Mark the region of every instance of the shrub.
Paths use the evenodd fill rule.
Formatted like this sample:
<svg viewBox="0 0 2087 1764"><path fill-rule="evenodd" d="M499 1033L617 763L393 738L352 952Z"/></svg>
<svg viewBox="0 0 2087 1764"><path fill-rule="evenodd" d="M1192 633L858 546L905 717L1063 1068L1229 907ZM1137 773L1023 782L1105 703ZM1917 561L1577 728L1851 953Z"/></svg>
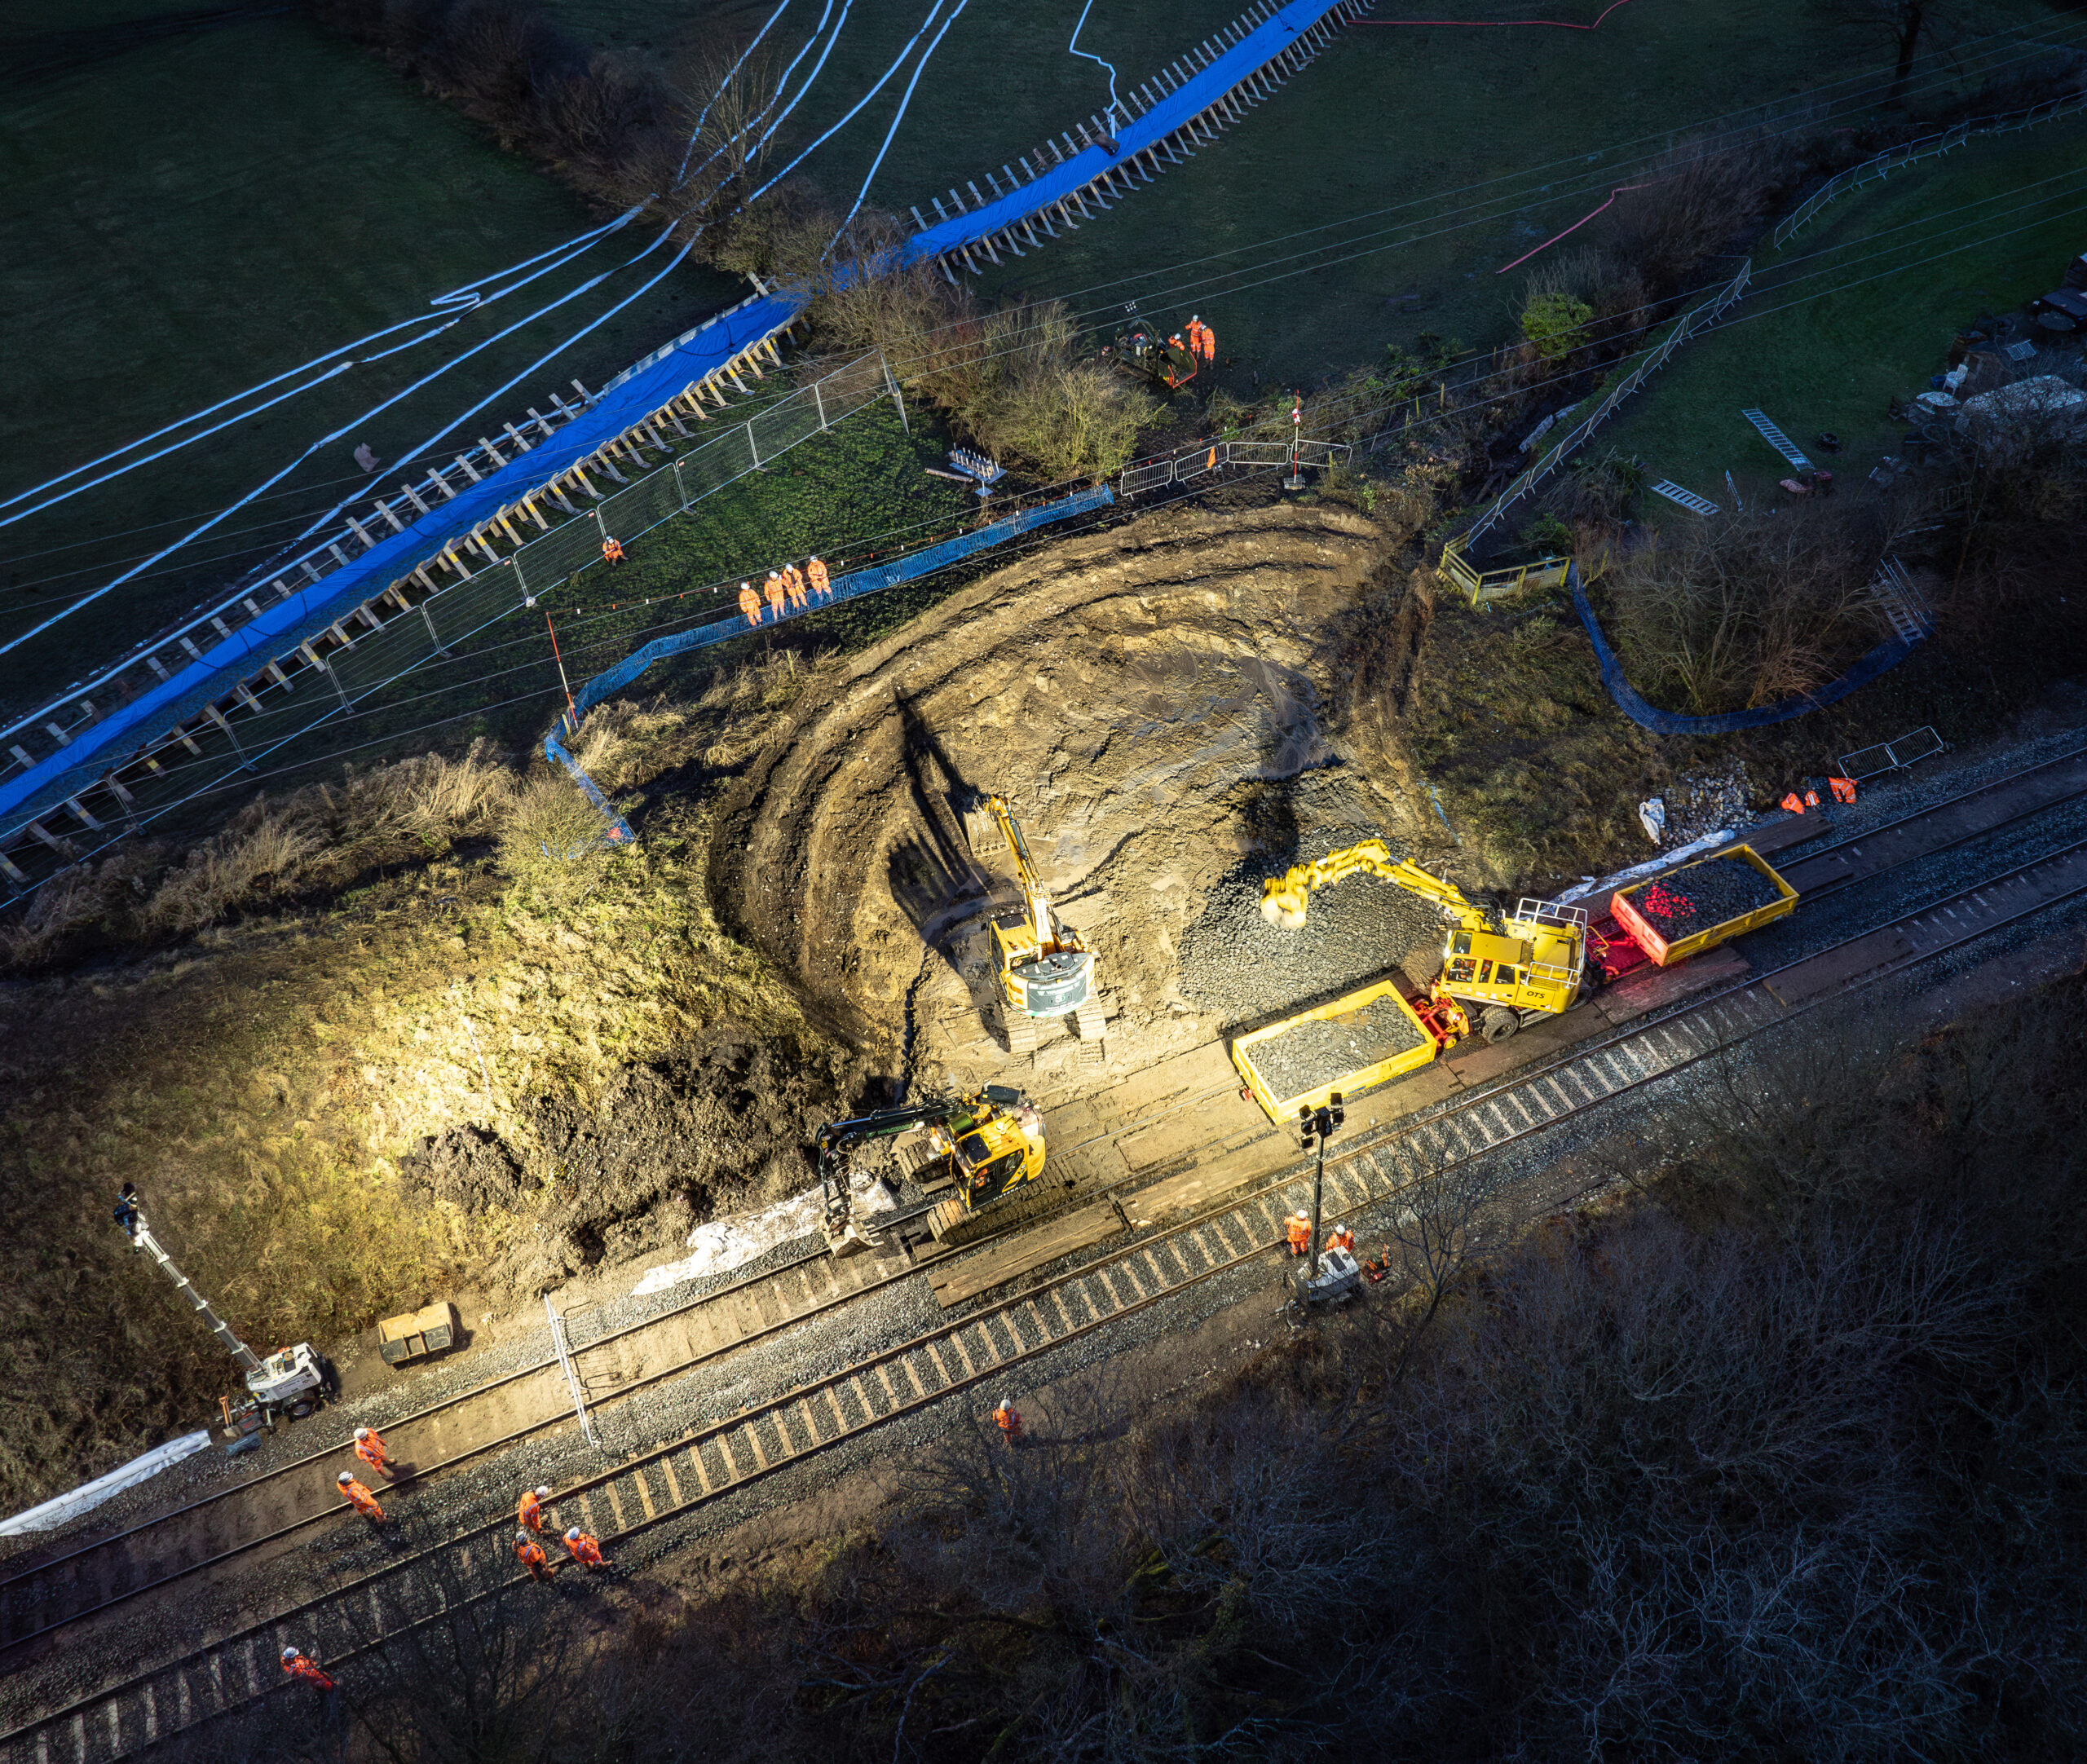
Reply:
<svg viewBox="0 0 2087 1764"><path fill-rule="evenodd" d="M1590 304L1560 290L1533 295L1524 308L1520 321L1522 333L1546 362L1556 361L1586 345L1589 328L1595 313Z"/></svg>
<svg viewBox="0 0 2087 1764"><path fill-rule="evenodd" d="M1882 553L1881 538L1853 517L1815 508L1780 514L1729 514L1690 523L1618 562L1610 584L1618 640L1640 690L1678 695L1692 713L1703 714L1772 703L1824 685L1887 629L1871 584Z"/></svg>

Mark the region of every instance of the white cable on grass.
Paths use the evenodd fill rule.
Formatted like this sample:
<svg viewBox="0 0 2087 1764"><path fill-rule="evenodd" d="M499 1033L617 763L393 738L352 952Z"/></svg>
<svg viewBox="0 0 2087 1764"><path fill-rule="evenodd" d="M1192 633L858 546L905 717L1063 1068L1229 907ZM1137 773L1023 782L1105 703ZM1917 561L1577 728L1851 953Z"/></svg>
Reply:
<svg viewBox="0 0 2087 1764"><path fill-rule="evenodd" d="M956 8L943 23L935 37L923 53L882 143L863 181L857 199L821 256L828 255L859 209L904 117L920 78L948 31L968 5L968 0L960 0Z"/></svg>
<svg viewBox="0 0 2087 1764"><path fill-rule="evenodd" d="M818 59L796 95L776 117L756 144L756 150L766 146L813 86L845 28L854 0L843 0L841 14ZM817 39L817 31L796 60L800 61ZM831 13L832 0L828 0L827 12ZM822 14L822 29L826 15ZM794 69L796 60L791 64Z"/></svg>
<svg viewBox="0 0 2087 1764"><path fill-rule="evenodd" d="M1068 52L1074 56L1092 60L1105 68L1110 78L1110 117L1113 124L1118 107L1116 85L1117 73L1113 64L1089 52L1078 50L1076 45L1079 36L1092 9L1093 0L1088 0L1068 44Z"/></svg>
<svg viewBox="0 0 2087 1764"><path fill-rule="evenodd" d="M699 137L701 129L718 99L721 97L739 71L792 1L783 0L730 68L697 117L675 179L677 187L686 179L689 159Z"/></svg>

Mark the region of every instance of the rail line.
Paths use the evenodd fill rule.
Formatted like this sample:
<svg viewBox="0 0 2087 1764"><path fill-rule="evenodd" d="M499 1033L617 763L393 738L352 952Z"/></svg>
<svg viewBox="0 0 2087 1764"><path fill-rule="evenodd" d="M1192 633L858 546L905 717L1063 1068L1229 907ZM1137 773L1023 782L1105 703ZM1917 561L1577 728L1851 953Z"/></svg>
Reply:
<svg viewBox="0 0 2087 1764"><path fill-rule="evenodd" d="M779 1400L674 1441L576 1485L561 1499L580 1499L591 1528L620 1535L648 1528L890 1420L965 1390L1023 1358L1092 1331L1281 1242L1279 1193L1294 1175L1251 1183L1197 1215L1022 1294L873 1356ZM1379 1128L1340 1153L1330 1170L1377 1154L1397 1140L1421 1140L1421 1154L1443 1163L1488 1154L1627 1091L1631 1092L1843 993L1997 931L2087 889L2083 845L2068 848L1780 967L1688 999ZM814 1252L602 1336L581 1349L586 1356L792 1277L805 1282L804 1303L779 1306L783 1314L615 1391L618 1400L915 1273L911 1257L839 1263ZM154 1669L0 1737L1 1757L33 1756L47 1764L56 1725L75 1720L75 1743L60 1753L80 1758L123 1756L126 1719L116 1707L130 1694L141 1698L139 1739L159 1738L161 1723L152 1685L187 1664ZM1860 857L1906 827L1936 821L2073 763L2087 771L2087 747L1794 859L1793 869L1847 853ZM192 1563L13 1638L9 1646L123 1603L333 1515L327 1509ZM1832 885L1865 880L2074 800L2084 792L2065 792L1923 849L1891 854ZM1894 939L1899 946L1811 994L1777 992L1776 985L1873 939ZM241 1484L0 1582L0 1593L255 1485ZM1156 1251L1249 1206L1259 1206L1268 1238L1238 1239L1238 1222L1198 1242L1194 1263L1176 1248L1177 1277L1164 1273ZM425 1421L551 1368L556 1361L539 1361L421 1409L393 1427ZM339 1594L329 1592L200 1650L190 1660L215 1657L293 1621ZM547 1418L430 1466L426 1475L515 1441L570 1414L561 1405ZM87 1709L103 1709L113 1750L92 1746L83 1723ZM1077 1321L1058 1295L1090 1279L1102 1285L1079 1290L1088 1321ZM1337 1193L1343 1210L1355 1211L1383 1196L1348 1186ZM268 1471L274 1479L337 1455L342 1444ZM1149 1124L1137 1116L1084 1141L1114 1139ZM184 1681L167 1687L179 1708L194 1708L194 1690ZM675 1453L683 1453L697 1493L684 1491L674 1469ZM1023 1309L1028 1334L1002 1321L1003 1347L991 1324ZM367 1577L369 1590L405 1571L412 1563L397 1563ZM650 1465L666 1484L668 1502L657 1501L644 1476ZM823 1264L827 1292L812 1290L811 1263ZM1056 1328L1036 1304L1048 1295L1059 1313ZM253 1681L245 1696L218 1704L230 1709L263 1690L263 1681ZM500 1528L501 1519L462 1535L464 1538ZM1149 1119L1190 1106L1176 1100ZM823 1394L830 1420L811 1407ZM621 1486L629 1486L630 1508L619 1500ZM29 1737L37 1737L34 1752L20 1752ZM955 1367L936 1348L946 1342ZM600 1518L595 1490L611 1516ZM890 1368L902 1369L903 1391ZM401 1623L419 1619L400 1609Z"/></svg>
<svg viewBox="0 0 2087 1764"><path fill-rule="evenodd" d="M166 1585L283 1541L341 1512L331 1504L185 1559L148 1578L137 1579L132 1559L143 1541L234 1500L249 1502L254 1490L348 1452L351 1442L343 1440L112 1534L78 1546L0 1581L0 1655ZM1814 899L2002 830L2087 795L2087 745L1805 853L1785 867L1786 874L1803 878L1800 893ZM732 1301L770 1291L781 1303L781 1315L703 1347L658 1372L620 1381L605 1400L615 1402L909 1277L916 1265L906 1255L836 1263L822 1250L814 1250L596 1338L575 1350L575 1359L591 1364L608 1350L699 1312L728 1310ZM558 1366L549 1356L385 1423L387 1432L400 1435ZM554 1395L541 1418L415 1467L414 1481L428 1479L561 1422L566 1410ZM1065 1149L1069 1153L1120 1139L1223 1093L1220 1087L1122 1122ZM2038 779L2076 786L1998 819L1979 819L1978 805L1994 797L2009 798ZM1912 828L1961 823L1951 839L1908 850L1899 849ZM83 1602L64 1600L44 1590L62 1582Z"/></svg>
<svg viewBox="0 0 2087 1764"><path fill-rule="evenodd" d="M557 1504L606 1539L629 1537L688 1514L910 1414L918 1413L1283 1247L1285 1216L1306 1192L1303 1165L1258 1180L1145 1237L726 1417L652 1446L560 1492ZM1631 1025L1476 1091L1375 1129L1328 1158L1328 1191L1337 1215L1353 1216L1396 1195L1412 1156L1439 1168L1486 1158L1704 1062L1841 998L2087 895L2087 840L2080 840L1928 906ZM305 1644L319 1612L351 1600L381 1634L439 1620L445 1613L437 1588L411 1571L435 1550L467 1546L513 1523L504 1515L472 1526L423 1550L0 1735L0 1759L100 1764L281 1689L273 1656L286 1639Z"/></svg>

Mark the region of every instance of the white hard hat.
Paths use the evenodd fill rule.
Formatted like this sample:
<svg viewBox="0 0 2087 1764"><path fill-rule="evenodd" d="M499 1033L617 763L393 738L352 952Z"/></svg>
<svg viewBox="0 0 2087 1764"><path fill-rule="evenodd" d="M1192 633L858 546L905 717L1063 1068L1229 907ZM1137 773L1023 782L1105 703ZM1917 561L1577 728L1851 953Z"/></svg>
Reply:
<svg viewBox="0 0 2087 1764"><path fill-rule="evenodd" d="M565 1536L565 1540L569 1542L578 1541L582 1534L580 1529L576 1525L569 1528Z"/></svg>
<svg viewBox="0 0 2087 1764"><path fill-rule="evenodd" d="M539 1500L550 1498L552 1493L551 1488L548 1486L540 1485L533 1491Z"/></svg>
<svg viewBox="0 0 2087 1764"><path fill-rule="evenodd" d="M529 1541L529 1534L526 1528L518 1528L516 1534L516 1541L525 1543Z"/></svg>
<svg viewBox="0 0 2087 1764"><path fill-rule="evenodd" d="M294 1646L287 1646L283 1649L282 1658L286 1660L299 1658L300 1650Z"/></svg>
<svg viewBox="0 0 2087 1764"><path fill-rule="evenodd" d="M355 1431L354 1436L358 1441L366 1440L370 1436L370 1429L366 1427L358 1427Z"/></svg>
<svg viewBox="0 0 2087 1764"><path fill-rule="evenodd" d="M347 1484L354 1480L351 1471L343 1471L338 1475L337 1482L342 1484Z"/></svg>

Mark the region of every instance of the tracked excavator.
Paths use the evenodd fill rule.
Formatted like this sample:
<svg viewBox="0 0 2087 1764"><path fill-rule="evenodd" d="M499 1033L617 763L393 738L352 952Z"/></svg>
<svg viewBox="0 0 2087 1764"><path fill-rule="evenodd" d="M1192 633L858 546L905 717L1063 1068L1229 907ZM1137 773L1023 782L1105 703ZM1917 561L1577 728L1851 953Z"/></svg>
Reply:
<svg viewBox="0 0 2087 1764"><path fill-rule="evenodd" d="M1466 1008L1478 1033L1490 1043L1503 1040L1530 1018L1563 1012L1578 999L1585 977L1587 925L1586 910L1524 897L1511 915L1494 913L1470 902L1454 884L1407 861L1394 861L1384 840L1370 838L1265 881L1261 910L1266 919L1282 928L1295 931L1307 924L1308 895L1359 874L1374 875L1427 901L1449 924L1441 973L1430 988L1430 1000L1454 999Z"/></svg>
<svg viewBox="0 0 2087 1764"><path fill-rule="evenodd" d="M1021 831L1004 797L986 797L978 811L995 823L1013 859L1021 906L995 915L992 924L1010 1054L1019 1058L1035 1052L1039 1021L1073 1016L1082 1045L1099 1048L1105 1025L1095 981L1095 959L1075 933L1056 922Z"/></svg>
<svg viewBox="0 0 2087 1764"><path fill-rule="evenodd" d="M1046 1161L1047 1144L1041 1112L1021 1091L991 1084L976 1093L937 1096L822 1126L815 1143L825 1207L822 1233L836 1257L885 1246L891 1239L892 1187L898 1178L909 1178L926 1191L954 1190L928 1214L928 1228L936 1241L954 1246L994 1233L1047 1209L1058 1197L1038 1184Z"/></svg>
<svg viewBox="0 0 2087 1764"><path fill-rule="evenodd" d="M1171 392L1185 385L1196 376L1198 359L1193 352L1170 339L1162 338L1149 328L1140 324L1118 336L1106 354L1110 355L1123 371Z"/></svg>

